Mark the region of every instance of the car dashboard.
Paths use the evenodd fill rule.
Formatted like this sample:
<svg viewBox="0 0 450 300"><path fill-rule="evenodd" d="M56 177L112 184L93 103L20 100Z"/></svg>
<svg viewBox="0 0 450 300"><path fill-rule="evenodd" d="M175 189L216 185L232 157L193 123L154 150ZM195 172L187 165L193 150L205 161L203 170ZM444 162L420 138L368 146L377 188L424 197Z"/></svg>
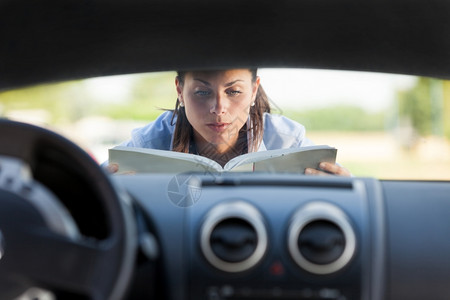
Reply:
<svg viewBox="0 0 450 300"><path fill-rule="evenodd" d="M228 173L224 174L183 174L120 176L113 178L130 193L150 220L161 256L160 267L163 271L164 289L157 291L172 299L419 299L431 296L445 295L448 289L438 278L445 278L445 270L450 267L448 261L442 258L448 256L450 244L443 242L449 223L444 213L429 221L431 211L449 206L447 196L450 191L449 184L426 182L384 182L369 178L321 178L289 174ZM441 190L431 199L426 198L431 188ZM433 285L432 290L422 288Z"/></svg>
<svg viewBox="0 0 450 300"><path fill-rule="evenodd" d="M373 291L366 287L383 285L381 275L384 271L384 212L379 183L369 179L343 179L324 180L302 176L236 173L232 174L188 174L160 176L147 175L115 178L126 188L153 222L164 268L172 296L178 298L188 294L190 299L341 299L374 298ZM182 198L178 203L172 193L176 193Z"/></svg>

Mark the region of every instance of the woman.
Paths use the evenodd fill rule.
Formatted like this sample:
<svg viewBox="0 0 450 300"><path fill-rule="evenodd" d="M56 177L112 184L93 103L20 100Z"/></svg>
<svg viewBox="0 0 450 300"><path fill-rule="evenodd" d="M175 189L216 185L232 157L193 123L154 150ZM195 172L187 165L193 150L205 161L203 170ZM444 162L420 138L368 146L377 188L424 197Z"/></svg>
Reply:
<svg viewBox="0 0 450 300"><path fill-rule="evenodd" d="M289 119L282 116L271 115L268 99L260 84L260 79L257 75L256 70L240 69L218 71L200 71L178 72L175 82L178 96L174 112L167 111L145 127L133 131L131 140L121 145L136 147L151 148L198 154L214 160L223 166L231 159L242 154L250 152L287 148L296 148L313 144L310 140L305 137L305 130L303 126ZM324 162L320 164L320 170L308 168L304 173L320 175L331 174L349 176L349 172L344 168L338 165ZM118 165L109 165L109 170L114 173L118 171Z"/></svg>

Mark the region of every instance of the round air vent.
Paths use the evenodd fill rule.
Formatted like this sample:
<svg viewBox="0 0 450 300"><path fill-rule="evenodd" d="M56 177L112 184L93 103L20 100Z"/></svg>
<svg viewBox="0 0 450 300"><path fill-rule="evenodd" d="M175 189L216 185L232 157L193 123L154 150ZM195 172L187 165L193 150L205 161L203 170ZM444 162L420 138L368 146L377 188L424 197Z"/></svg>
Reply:
<svg viewBox="0 0 450 300"><path fill-rule="evenodd" d="M321 202L313 202L308 204L295 213L291 221L288 233L288 249L294 261L302 268L309 272L316 274L327 274L335 272L347 265L353 256L356 246L356 240L354 232L344 212L336 206L329 203Z"/></svg>
<svg viewBox="0 0 450 300"><path fill-rule="evenodd" d="M234 201L220 204L213 208L208 214L202 226L200 236L200 243L202 251L207 261L216 268L228 272L240 272L249 269L255 265L261 260L265 253L267 248L267 234L262 216L256 208L246 202L240 201Z"/></svg>

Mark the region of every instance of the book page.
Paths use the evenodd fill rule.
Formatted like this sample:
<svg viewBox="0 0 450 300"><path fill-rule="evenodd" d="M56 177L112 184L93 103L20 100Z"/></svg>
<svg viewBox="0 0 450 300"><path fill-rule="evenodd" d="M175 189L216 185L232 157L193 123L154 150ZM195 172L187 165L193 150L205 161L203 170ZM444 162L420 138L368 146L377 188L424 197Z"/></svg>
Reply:
<svg viewBox="0 0 450 300"><path fill-rule="evenodd" d="M202 156L192 154L163 150L117 146L109 150L109 163L117 163L119 166L119 170L118 174L123 173L135 172L138 173L171 173L194 172L218 172L222 171L222 167L217 162Z"/></svg>
<svg viewBox="0 0 450 300"><path fill-rule="evenodd" d="M256 172L276 172L281 173L285 172L292 173L304 173L305 167L318 168L319 163L323 161L331 162L335 162L337 150L335 148L324 145L307 146L307 147L272 150L250 153L242 155L231 160L225 165L224 169L227 170L238 171L251 169L248 166Z"/></svg>
<svg viewBox="0 0 450 300"><path fill-rule="evenodd" d="M337 150L334 148L322 148L305 149L299 148L303 150L301 151L289 153L266 160L263 160L255 163L254 172L266 172L289 173L299 173L303 174L306 168L311 168L318 169L320 162L328 162L335 163ZM308 146L303 148L309 148Z"/></svg>

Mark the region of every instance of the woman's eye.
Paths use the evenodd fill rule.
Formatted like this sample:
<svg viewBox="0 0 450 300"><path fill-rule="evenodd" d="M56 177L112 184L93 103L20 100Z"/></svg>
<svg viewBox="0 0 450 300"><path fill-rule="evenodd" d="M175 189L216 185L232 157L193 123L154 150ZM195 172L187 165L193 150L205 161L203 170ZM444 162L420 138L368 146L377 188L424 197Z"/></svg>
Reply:
<svg viewBox="0 0 450 300"><path fill-rule="evenodd" d="M232 91L227 91L227 94L233 96L237 96L241 94L242 94L242 92L238 90L230 90Z"/></svg>
<svg viewBox="0 0 450 300"><path fill-rule="evenodd" d="M195 91L195 93L193 94L200 96L209 96L210 94L210 92L209 91L199 90L200 91Z"/></svg>

